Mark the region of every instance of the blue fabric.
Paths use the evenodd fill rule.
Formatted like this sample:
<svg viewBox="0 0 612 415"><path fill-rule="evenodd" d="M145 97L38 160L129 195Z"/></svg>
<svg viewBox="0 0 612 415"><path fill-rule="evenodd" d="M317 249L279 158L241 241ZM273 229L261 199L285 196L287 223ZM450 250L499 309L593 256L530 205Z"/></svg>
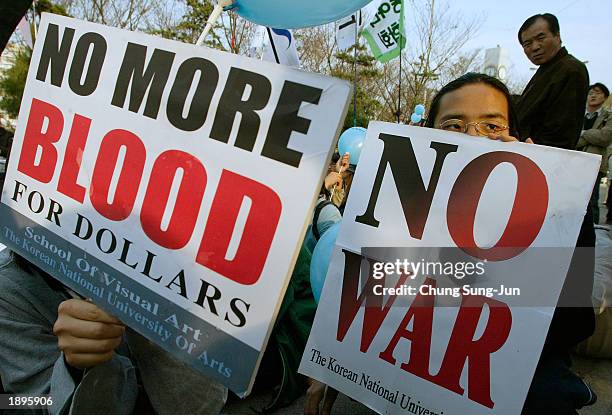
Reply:
<svg viewBox="0 0 612 415"><path fill-rule="evenodd" d="M338 208L335 205L331 204L322 208L317 221L317 227L320 237L332 226L342 220L342 216ZM313 224L310 224L307 230L304 242L310 253L314 252L314 249L317 242L312 229ZM325 199L319 199L318 203Z"/></svg>
<svg viewBox="0 0 612 415"><path fill-rule="evenodd" d="M144 388L156 412L161 414L176 413L216 414L220 412L228 395L224 387L172 358L157 346L130 330L126 331L126 341L117 349L114 357L108 362L86 370L80 382L75 382L58 347L57 338L53 333L53 326L57 318L57 310L60 303L68 298L66 294L51 288L42 274L27 272L18 266L5 250L0 252L0 376L6 392L16 394L50 394L53 399L53 404L49 413L54 414L88 415L129 414L134 412L138 394L138 388L135 366L141 371ZM37 409L34 413L48 413Z"/></svg>

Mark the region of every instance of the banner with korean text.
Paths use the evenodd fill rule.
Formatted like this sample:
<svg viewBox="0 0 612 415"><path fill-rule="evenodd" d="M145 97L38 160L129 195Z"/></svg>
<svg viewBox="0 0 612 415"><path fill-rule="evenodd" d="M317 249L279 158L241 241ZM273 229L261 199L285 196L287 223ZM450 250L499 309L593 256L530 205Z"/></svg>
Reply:
<svg viewBox="0 0 612 415"><path fill-rule="evenodd" d="M406 45L406 36L403 0L382 0L379 5L375 14L371 21L365 26L362 33L367 41L373 56L378 60L383 63L387 62L400 56L401 51Z"/></svg>
<svg viewBox="0 0 612 415"><path fill-rule="evenodd" d="M376 122L370 124L354 179L310 336L300 365L300 373L315 378L384 414L423 414L520 415L565 278L588 282L587 272L592 272L593 249L585 254L574 249L600 162L599 156L518 142L508 143L440 130ZM590 287L586 287L580 300L567 306L587 307L590 302ZM577 298L579 290L570 289Z"/></svg>
<svg viewBox="0 0 612 415"><path fill-rule="evenodd" d="M346 110L351 87L347 82L227 53L50 14L43 15L31 63L0 206L0 240L10 248L191 366L222 382L239 395L248 394L298 254Z"/></svg>

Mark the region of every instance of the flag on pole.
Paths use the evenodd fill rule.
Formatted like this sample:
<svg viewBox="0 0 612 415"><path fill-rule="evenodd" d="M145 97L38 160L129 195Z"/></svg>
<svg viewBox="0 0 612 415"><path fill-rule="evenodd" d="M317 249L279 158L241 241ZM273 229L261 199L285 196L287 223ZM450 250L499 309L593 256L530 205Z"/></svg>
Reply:
<svg viewBox="0 0 612 415"><path fill-rule="evenodd" d="M19 23L17 27L20 33L22 38L27 45L32 49L33 47L33 42L32 35L29 22L28 21L25 16L24 16Z"/></svg>
<svg viewBox="0 0 612 415"><path fill-rule="evenodd" d="M363 29L363 34L366 39L375 58L383 63L391 60L399 56L401 49L405 48L406 40L404 22L404 13L403 0L383 0L380 4L374 17L370 23Z"/></svg>
<svg viewBox="0 0 612 415"><path fill-rule="evenodd" d="M296 42L290 30L284 29L278 29L266 28L267 34L267 42L264 48L262 59L268 61L275 62L284 65L298 67L300 66L299 58L297 53Z"/></svg>
<svg viewBox="0 0 612 415"><path fill-rule="evenodd" d="M336 22L336 42L339 51L343 51L348 49L354 45L357 41L357 35L362 25L362 14L360 10Z"/></svg>

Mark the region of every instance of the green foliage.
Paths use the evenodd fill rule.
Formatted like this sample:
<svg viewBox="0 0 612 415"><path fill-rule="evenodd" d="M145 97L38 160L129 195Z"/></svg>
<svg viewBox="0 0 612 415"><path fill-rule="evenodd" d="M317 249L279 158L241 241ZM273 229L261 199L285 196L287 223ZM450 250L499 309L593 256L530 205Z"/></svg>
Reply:
<svg viewBox="0 0 612 415"><path fill-rule="evenodd" d="M13 66L4 72L0 80L0 107L12 118L16 118L18 114L25 85L31 56L31 52L29 48L22 48L16 53Z"/></svg>
<svg viewBox="0 0 612 415"><path fill-rule="evenodd" d="M214 8L214 3L210 0L185 0L186 11L181 20L176 26L169 28L156 31L153 33L160 35L165 38L176 40L191 44L194 44L205 27L209 16L212 12ZM209 39L205 43L210 47L221 48L221 43L217 35L212 30L209 35Z"/></svg>
<svg viewBox="0 0 612 415"><path fill-rule="evenodd" d="M42 13L46 12L65 16L69 16L69 15L63 5L55 4L48 0L36 0L36 12L39 17Z"/></svg>
<svg viewBox="0 0 612 415"><path fill-rule="evenodd" d="M376 118L382 106L380 102L376 99L376 94L371 92L370 87L380 76L380 71L377 67L375 58L369 54L365 46L359 44L346 51L339 52L335 55L337 62L330 75L353 82L355 75L355 65L357 70L356 93L357 109L355 118L354 103L354 98L351 102L344 124L344 129L349 128L354 126L356 117L356 126L367 127L369 121Z"/></svg>
<svg viewBox="0 0 612 415"><path fill-rule="evenodd" d="M355 123L354 97L351 101L344 123L344 129L345 129L355 126L367 128L369 121L378 119L378 115L382 106L380 102L373 98L370 93L366 92L362 87L358 86L357 89L357 102L356 121Z"/></svg>

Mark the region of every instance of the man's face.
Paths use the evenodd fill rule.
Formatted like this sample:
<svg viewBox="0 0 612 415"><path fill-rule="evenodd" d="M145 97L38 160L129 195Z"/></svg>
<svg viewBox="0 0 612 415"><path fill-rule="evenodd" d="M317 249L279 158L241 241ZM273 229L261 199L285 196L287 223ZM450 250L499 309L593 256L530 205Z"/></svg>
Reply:
<svg viewBox="0 0 612 415"><path fill-rule="evenodd" d="M551 32L546 20L539 18L529 27L521 33L521 41L525 54L532 63L536 65L541 65L546 63L556 56L561 47L561 40L559 34L555 35Z"/></svg>
<svg viewBox="0 0 612 415"><path fill-rule="evenodd" d="M482 137L487 135L487 128L494 126L504 126L501 132L508 133L509 115L509 107L507 98L502 92L489 85L482 83L475 83L466 85L445 94L440 100L438 113L434 121L435 127L447 131L462 132L475 137Z"/></svg>
<svg viewBox="0 0 612 415"><path fill-rule="evenodd" d="M605 102L606 98L606 97L603 91L598 87L594 87L589 90L587 98L587 102L588 106L595 108L599 108Z"/></svg>

